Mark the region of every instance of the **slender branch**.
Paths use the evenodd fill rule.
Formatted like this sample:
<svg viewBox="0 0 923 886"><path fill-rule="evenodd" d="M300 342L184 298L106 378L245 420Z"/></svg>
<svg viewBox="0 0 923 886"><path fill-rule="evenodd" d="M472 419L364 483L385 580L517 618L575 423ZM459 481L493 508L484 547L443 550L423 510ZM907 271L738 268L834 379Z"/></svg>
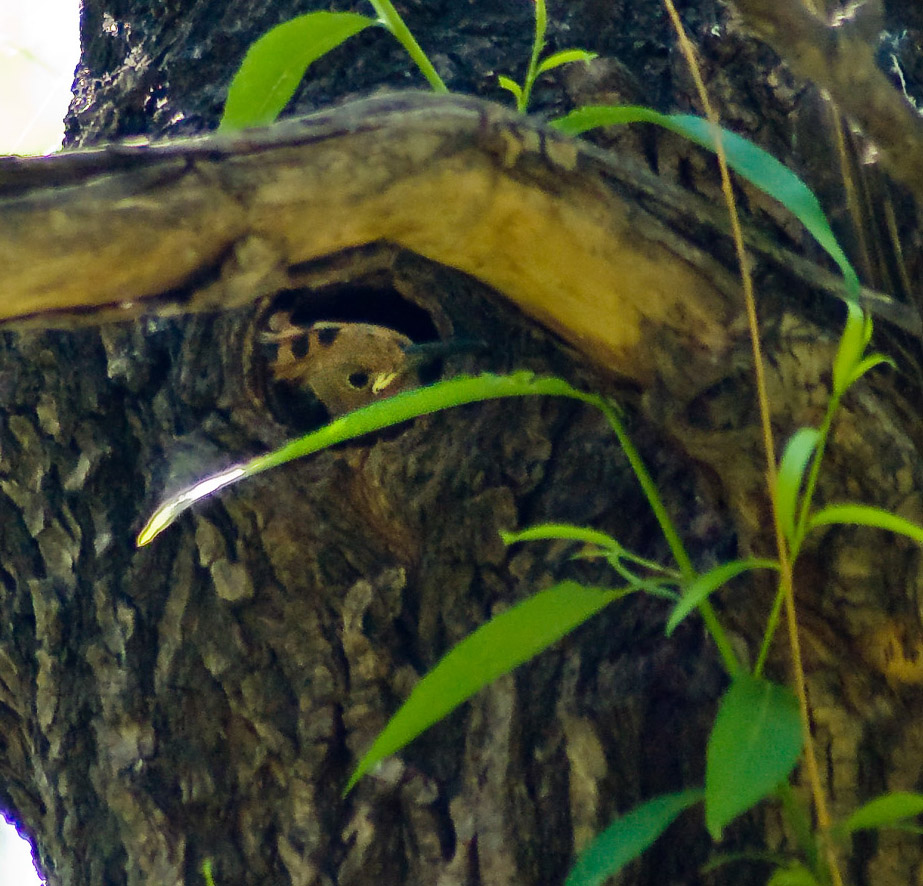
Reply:
<svg viewBox="0 0 923 886"><path fill-rule="evenodd" d="M793 673L794 690L798 700L804 737L804 760L833 886L843 886L835 851L829 838L831 820L819 773L810 725L810 709L803 666L794 596L792 559L780 518L775 493L777 486L777 462L771 424L770 410L752 277L722 141L717 113L711 103L695 55L695 51L686 33L672 0L663 0L679 40L681 49L688 64L707 117L713 127L723 191L730 217L732 232L739 263L754 361L755 377L767 468L767 481L772 501L773 522L780 569L780 583L786 616Z"/></svg>

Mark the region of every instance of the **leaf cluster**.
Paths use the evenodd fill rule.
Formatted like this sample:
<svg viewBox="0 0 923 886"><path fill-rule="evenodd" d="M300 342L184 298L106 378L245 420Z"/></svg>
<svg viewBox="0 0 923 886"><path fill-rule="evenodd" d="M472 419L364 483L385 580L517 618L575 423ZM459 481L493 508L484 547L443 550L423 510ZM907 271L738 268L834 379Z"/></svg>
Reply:
<svg viewBox="0 0 923 886"><path fill-rule="evenodd" d="M568 886L602 883L649 847L684 810L703 804L706 829L716 842L734 819L768 797L779 800L799 843L797 854L775 857L770 886L822 886L838 876L819 849L821 836L812 829L804 809L794 802L788 780L802 755L808 723L793 690L762 675L782 605L783 581L767 620L758 658L752 668L738 658L711 604L712 595L757 569L783 573L783 562L796 560L809 532L834 524L863 525L900 533L923 545L923 529L893 513L852 501L815 508L813 501L825 449L841 399L870 370L893 361L869 350L873 322L858 304L859 281L812 191L790 170L750 141L694 115L664 114L640 105L580 107L552 124L574 136L596 127L637 123L660 125L724 157L731 170L787 207L840 267L846 290L846 321L832 369L832 387L823 419L817 427L800 427L788 440L772 478L771 499L782 538L779 557L749 558L723 563L703 573L696 572L640 455L626 433L617 404L600 395L579 390L560 379L520 373L456 378L397 395L347 415L272 452L206 478L161 504L137 538L138 545L148 544L195 502L260 472L328 447L435 411L490 399L562 395L602 410L636 474L671 551L673 564L654 563L625 548L614 538L589 527L549 524L502 534L506 545L553 538L581 545L580 556L604 557L619 580L614 587L589 587L567 580L537 593L491 619L447 653L417 685L372 744L345 786L347 794L361 777L494 680L537 655L608 606L638 592L664 600L667 636L695 611L701 615L729 674L729 686L719 701L706 752L706 784L652 798L614 820L583 852L567 878ZM368 27L382 27L399 41L436 92L447 88L389 0L370 0L378 17L317 11L279 25L252 46L230 87L221 127L225 131L272 123L287 104L311 63ZM923 795L898 791L871 800L832 828L832 837L843 842L859 830L889 827L919 830L911 820L923 812ZM590 60L593 54L574 48L543 56L548 20L544 0L536 0L533 48L522 85L503 75L498 84L513 95L519 112L526 112L536 78L560 65ZM741 858L715 858L714 866Z"/></svg>

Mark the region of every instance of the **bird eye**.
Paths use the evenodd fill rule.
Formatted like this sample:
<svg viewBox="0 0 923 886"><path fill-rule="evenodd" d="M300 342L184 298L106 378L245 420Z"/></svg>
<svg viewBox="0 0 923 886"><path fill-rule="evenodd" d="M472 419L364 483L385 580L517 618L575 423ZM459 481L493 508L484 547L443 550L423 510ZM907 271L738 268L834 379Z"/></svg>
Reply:
<svg viewBox="0 0 923 886"><path fill-rule="evenodd" d="M317 324L316 328L319 343L325 346L331 346L340 334L340 326L332 324Z"/></svg>
<svg viewBox="0 0 923 886"><path fill-rule="evenodd" d="M308 356L310 342L307 334L294 337L290 345L292 355L295 360L301 360Z"/></svg>
<svg viewBox="0 0 923 886"><path fill-rule="evenodd" d="M358 390L363 389L369 384L369 373L360 371L351 373L348 377L348 382L351 387Z"/></svg>

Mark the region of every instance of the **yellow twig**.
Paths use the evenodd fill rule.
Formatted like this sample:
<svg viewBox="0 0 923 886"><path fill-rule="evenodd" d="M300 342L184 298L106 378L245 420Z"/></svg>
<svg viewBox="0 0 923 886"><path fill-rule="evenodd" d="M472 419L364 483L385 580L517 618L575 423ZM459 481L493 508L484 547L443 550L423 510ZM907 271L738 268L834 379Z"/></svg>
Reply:
<svg viewBox="0 0 923 886"><path fill-rule="evenodd" d="M739 262L754 361L755 378L767 467L767 478L772 502L776 542L780 567L780 580L783 591L792 662L794 687L799 703L805 744L804 759L820 829L834 886L843 886L833 846L829 839L831 821L820 779L810 727L810 712L801 653L793 586L792 565L786 540L778 515L775 498L777 462L771 426L771 418L752 279L720 131L718 117L709 99L695 54L672 0L662 0L678 37L680 48L689 67L701 102L713 131L724 197L728 208L733 238Z"/></svg>

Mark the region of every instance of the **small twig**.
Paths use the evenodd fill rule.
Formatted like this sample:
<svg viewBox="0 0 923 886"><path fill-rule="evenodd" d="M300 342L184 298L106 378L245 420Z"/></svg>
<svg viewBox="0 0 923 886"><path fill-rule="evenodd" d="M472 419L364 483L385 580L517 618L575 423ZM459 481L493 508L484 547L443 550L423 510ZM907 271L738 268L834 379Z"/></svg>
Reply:
<svg viewBox="0 0 923 886"><path fill-rule="evenodd" d="M777 462L772 432L770 411L752 278L721 136L718 117L709 99L695 54L672 0L663 0L678 38L681 50L688 64L707 117L713 128L724 196L730 216L733 237L739 262L754 361L757 393L767 466L767 480L773 503L773 519L780 570L780 583L783 594L791 653L794 688L799 704L805 743L804 758L831 876L834 886L843 886L835 853L829 839L831 820L819 774L810 727L810 715L794 599L792 562L775 501Z"/></svg>

